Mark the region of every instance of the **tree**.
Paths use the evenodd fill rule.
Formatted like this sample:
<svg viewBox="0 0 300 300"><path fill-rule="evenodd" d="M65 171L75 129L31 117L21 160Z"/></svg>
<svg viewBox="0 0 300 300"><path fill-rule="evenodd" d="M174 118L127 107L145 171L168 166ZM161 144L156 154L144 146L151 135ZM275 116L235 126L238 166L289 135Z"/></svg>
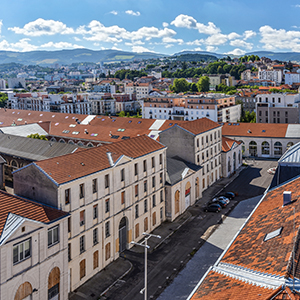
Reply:
<svg viewBox="0 0 300 300"><path fill-rule="evenodd" d="M5 107L6 103L8 99L8 97L6 93L0 93L0 107Z"/></svg>
<svg viewBox="0 0 300 300"><path fill-rule="evenodd" d="M198 89L196 83L192 83L190 86L190 91L193 92L198 92Z"/></svg>
<svg viewBox="0 0 300 300"><path fill-rule="evenodd" d="M179 78L181 79L175 79L172 86L169 88L176 93L189 91L190 87L190 84L183 78Z"/></svg>
<svg viewBox="0 0 300 300"><path fill-rule="evenodd" d="M197 85L196 83L199 92L205 92L209 91L209 87L210 83L209 77L205 76L202 76L197 83Z"/></svg>
<svg viewBox="0 0 300 300"><path fill-rule="evenodd" d="M125 112L124 111L120 111L119 116L120 117L125 117Z"/></svg>
<svg viewBox="0 0 300 300"><path fill-rule="evenodd" d="M38 133L34 134L31 134L26 137L36 139L47 140L45 141L49 140L44 136L46 135L40 135Z"/></svg>

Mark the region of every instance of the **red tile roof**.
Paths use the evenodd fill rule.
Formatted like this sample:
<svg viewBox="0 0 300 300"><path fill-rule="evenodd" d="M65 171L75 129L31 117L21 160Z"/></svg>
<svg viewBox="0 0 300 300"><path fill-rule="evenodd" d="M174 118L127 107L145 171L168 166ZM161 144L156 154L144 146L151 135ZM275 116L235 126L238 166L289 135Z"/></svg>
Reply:
<svg viewBox="0 0 300 300"><path fill-rule="evenodd" d="M183 123L177 125L183 128L196 135L216 128L221 127L221 125L207 118L200 118L202 119L198 119L191 121L187 121Z"/></svg>
<svg viewBox="0 0 300 300"><path fill-rule="evenodd" d="M240 141L236 141L232 139L222 136L222 150L223 152L227 152L230 151L234 144L235 143L237 143L239 146L241 143Z"/></svg>
<svg viewBox="0 0 300 300"><path fill-rule="evenodd" d="M200 286L190 300L212 300L216 299L228 300L226 299L235 300L242 300L240 299L250 300L265 299L271 294L273 294L274 290L262 287L249 284L215 272L211 271L206 277L204 282Z"/></svg>
<svg viewBox="0 0 300 300"><path fill-rule="evenodd" d="M281 124L261 123L224 123L222 130L222 134L225 136L232 136L255 137L272 137L283 138L285 137L288 126L288 124Z"/></svg>
<svg viewBox="0 0 300 300"><path fill-rule="evenodd" d="M68 213L40 204L36 202L12 195L0 190L0 236L1 236L3 229L5 225L8 214L12 213L22 217L30 219L44 223L48 223L65 216L69 214Z"/></svg>
<svg viewBox="0 0 300 300"><path fill-rule="evenodd" d="M136 158L153 152L165 148L165 146L145 135L98 147L88 149L58 157L37 162L35 164L51 177L54 181L60 184L97 172L111 167L107 154L108 152L112 153L115 162L120 156L125 155L132 158Z"/></svg>

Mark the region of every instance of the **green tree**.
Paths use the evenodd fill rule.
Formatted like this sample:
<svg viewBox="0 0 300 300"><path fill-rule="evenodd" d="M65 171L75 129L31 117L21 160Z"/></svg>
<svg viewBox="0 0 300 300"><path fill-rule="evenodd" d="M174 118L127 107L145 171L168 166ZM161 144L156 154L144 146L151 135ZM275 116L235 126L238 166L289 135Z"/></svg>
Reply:
<svg viewBox="0 0 300 300"><path fill-rule="evenodd" d="M31 134L26 137L36 139L47 140L45 141L49 140L44 136L46 135L40 135L38 133L34 134Z"/></svg>
<svg viewBox="0 0 300 300"><path fill-rule="evenodd" d="M0 107L5 107L6 103L8 99L8 97L6 93L0 93Z"/></svg>
<svg viewBox="0 0 300 300"><path fill-rule="evenodd" d="M197 85L196 83L199 92L205 92L209 91L209 89L210 81L208 76L202 76L197 83Z"/></svg>
<svg viewBox="0 0 300 300"><path fill-rule="evenodd" d="M190 86L190 91L193 92L198 92L198 89L196 83L192 83Z"/></svg>
<svg viewBox="0 0 300 300"><path fill-rule="evenodd" d="M124 111L120 111L119 116L120 117L125 117L125 112Z"/></svg>
<svg viewBox="0 0 300 300"><path fill-rule="evenodd" d="M190 84L185 80L187 79L182 78L178 79L176 78L173 83L173 85L169 88L176 93L189 91L190 87Z"/></svg>

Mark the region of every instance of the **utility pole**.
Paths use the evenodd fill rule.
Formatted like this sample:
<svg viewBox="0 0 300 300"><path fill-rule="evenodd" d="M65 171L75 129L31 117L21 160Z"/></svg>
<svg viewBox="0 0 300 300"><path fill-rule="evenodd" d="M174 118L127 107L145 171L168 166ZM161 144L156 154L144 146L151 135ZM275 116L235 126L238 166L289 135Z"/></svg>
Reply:
<svg viewBox="0 0 300 300"><path fill-rule="evenodd" d="M152 238L150 237L161 238L161 236L147 233L143 232L143 236L144 234L146 236L144 240L140 243L137 243L133 241L130 243L132 244L143 247L144 248L145 256L145 261L144 263L145 265L144 270L145 268L144 275L144 287L140 292L142 295L144 292L144 300L147 300L147 252L150 247L147 243L148 239Z"/></svg>

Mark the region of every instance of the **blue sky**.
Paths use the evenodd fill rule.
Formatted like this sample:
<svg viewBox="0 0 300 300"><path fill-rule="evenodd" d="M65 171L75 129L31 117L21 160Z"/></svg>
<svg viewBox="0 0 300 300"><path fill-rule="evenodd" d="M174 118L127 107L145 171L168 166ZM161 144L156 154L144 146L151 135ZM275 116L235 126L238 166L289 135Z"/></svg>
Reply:
<svg viewBox="0 0 300 300"><path fill-rule="evenodd" d="M86 48L95 50L108 49L115 49L138 52L144 52L148 51L168 54L172 54L185 50L199 50L240 55L247 52L265 50L279 52L286 52L291 51L300 52L300 0L289 0L283 1L271 0L221 0L217 1L197 0L74 0L51 0L47 1L35 0L1 0L0 7L0 50L23 51Z"/></svg>

